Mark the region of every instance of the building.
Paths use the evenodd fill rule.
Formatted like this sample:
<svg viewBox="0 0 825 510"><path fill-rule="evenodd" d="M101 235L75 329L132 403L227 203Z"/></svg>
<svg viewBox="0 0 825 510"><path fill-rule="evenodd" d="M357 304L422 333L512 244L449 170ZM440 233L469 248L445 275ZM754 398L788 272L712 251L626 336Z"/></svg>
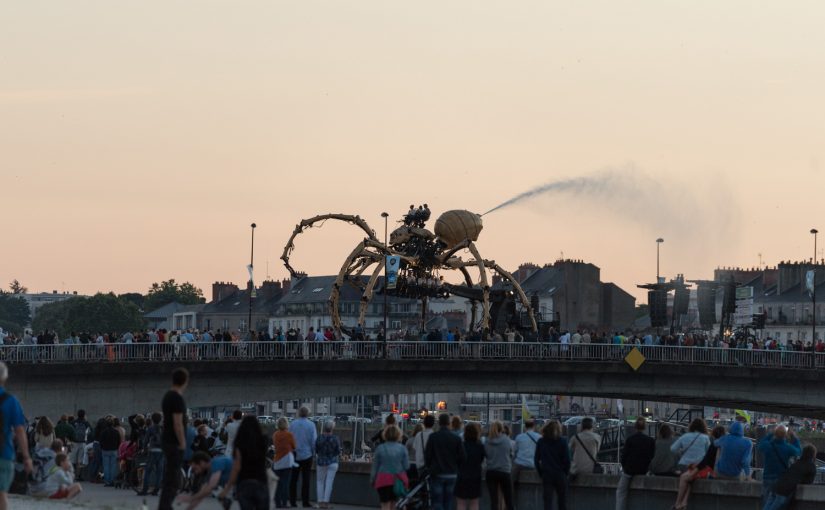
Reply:
<svg viewBox="0 0 825 510"><path fill-rule="evenodd" d="M242 333L246 333L249 329L250 303L250 294L252 294L252 329L256 331L266 331L270 318L274 312L278 301L289 287L289 281L264 281L259 288L252 290L249 282L246 288L242 290L233 283L223 282L215 282L212 287L212 300L199 310L189 309L181 312L181 320L187 321L187 317L192 317L192 327L205 330L218 330Z"/></svg>
<svg viewBox="0 0 825 510"><path fill-rule="evenodd" d="M273 334L276 330L285 331L291 328L299 329L305 333L311 327L316 329L332 326L329 302L332 289L336 280L336 276L301 276L293 279L289 288L275 304L274 310L268 319L269 333ZM421 326L421 303L417 300L387 296L390 333L405 331L418 331ZM355 328L359 317L362 291L353 284L348 282L341 287L339 295L339 312L344 328ZM369 332L378 332L384 320L383 306L384 296L376 292L368 306L363 326ZM379 278L375 288L380 290L384 278ZM362 277L362 283L366 284L368 277Z"/></svg>
<svg viewBox="0 0 825 510"><path fill-rule="evenodd" d="M160 329L173 330L173 317L175 313L185 306L177 302L172 302L144 314L144 318L149 328L157 330Z"/></svg>
<svg viewBox="0 0 825 510"><path fill-rule="evenodd" d="M31 317L33 320L39 308L46 304L66 300L75 297L85 297L87 296L78 295L77 291L59 293L55 289L50 293L25 293L20 295L28 302Z"/></svg>
<svg viewBox="0 0 825 510"><path fill-rule="evenodd" d="M540 268L532 264L522 264L514 275L533 304L535 309L544 321L559 321L560 328L571 330L582 328L595 329L624 329L631 326L635 318L635 298L615 284L602 282L599 267L580 260L560 260ZM496 278L496 285L502 285L501 279ZM516 275L525 275L524 279L519 279Z"/></svg>

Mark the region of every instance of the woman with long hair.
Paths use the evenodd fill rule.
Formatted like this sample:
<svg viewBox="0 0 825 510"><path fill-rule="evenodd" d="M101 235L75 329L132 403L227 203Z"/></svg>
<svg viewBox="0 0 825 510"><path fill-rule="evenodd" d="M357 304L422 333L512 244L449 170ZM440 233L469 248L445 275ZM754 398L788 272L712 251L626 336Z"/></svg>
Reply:
<svg viewBox="0 0 825 510"><path fill-rule="evenodd" d="M510 439L504 432L504 426L500 421L496 421L491 424L485 446L485 454L487 461L487 469L486 478L492 510L499 510L499 492L503 495L505 510L513 510L512 487L510 473L512 466L513 447Z"/></svg>
<svg viewBox="0 0 825 510"><path fill-rule="evenodd" d="M415 461L416 455L415 438L417 434L423 432L424 428L423 423L417 423L414 428L411 435L405 445L408 453L408 457L410 462L410 466L407 472L411 485L415 485L418 480L418 470Z"/></svg>
<svg viewBox="0 0 825 510"><path fill-rule="evenodd" d="M544 510L553 510L553 500L557 498L558 502L558 510L567 510L566 492L571 463L567 439L563 437L560 422L551 419L542 430L542 436L537 442L534 460L536 469L542 480L544 506Z"/></svg>
<svg viewBox="0 0 825 510"><path fill-rule="evenodd" d="M372 466L370 480L371 485L377 490L382 510L392 510L396 502L409 487L409 483L406 471L409 469L409 460L406 448L398 442L402 435L400 430L395 424L385 428L383 434L383 442L375 451Z"/></svg>
<svg viewBox="0 0 825 510"><path fill-rule="evenodd" d="M460 465L457 481L455 488L456 510L478 510L482 487L482 465L485 458L485 449L480 440L481 433L480 426L475 423L469 423L464 430L464 440L463 445L465 452L465 462Z"/></svg>
<svg viewBox="0 0 825 510"><path fill-rule="evenodd" d="M37 422L35 429L35 441L37 449L43 449L50 448L55 439L54 426L47 416L42 416Z"/></svg>
<svg viewBox="0 0 825 510"><path fill-rule="evenodd" d="M261 427L256 417L252 416L245 416L241 422L234 441L232 454L233 465L229 481L219 495L219 499L226 498L233 485L237 485L236 494L241 510L269 510L269 500L268 481L266 471L266 444Z"/></svg>

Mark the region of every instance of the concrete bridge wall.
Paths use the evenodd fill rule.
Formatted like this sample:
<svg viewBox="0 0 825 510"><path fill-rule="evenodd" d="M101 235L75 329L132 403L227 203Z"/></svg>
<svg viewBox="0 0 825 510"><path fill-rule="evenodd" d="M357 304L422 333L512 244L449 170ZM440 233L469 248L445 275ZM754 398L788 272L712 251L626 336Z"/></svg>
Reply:
<svg viewBox="0 0 825 510"><path fill-rule="evenodd" d="M179 365L190 369L192 380L186 398L190 406L234 405L245 402L311 397L329 397L361 394L443 392L499 392L614 397L752 409L825 419L825 372L812 370L645 364L637 373L623 363L601 362L439 360L431 361L392 360L283 360L279 361L231 361L45 364L12 364L8 389L20 398L28 416L66 412L84 408L93 416L109 413L120 415L158 409L163 392L169 387L171 370Z"/></svg>

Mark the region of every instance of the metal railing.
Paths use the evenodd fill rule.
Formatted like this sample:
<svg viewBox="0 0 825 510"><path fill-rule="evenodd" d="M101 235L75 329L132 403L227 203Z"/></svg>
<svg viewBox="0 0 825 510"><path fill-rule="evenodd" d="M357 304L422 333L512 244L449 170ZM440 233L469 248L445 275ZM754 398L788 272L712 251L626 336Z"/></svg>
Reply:
<svg viewBox="0 0 825 510"><path fill-rule="evenodd" d="M247 342L99 344L59 345L18 345L0 346L0 359L12 363L121 363L171 361L196 361L337 360L367 359L416 360L558 361L571 362L608 362L621 363L634 347L608 344L587 344L527 343L390 341L386 343L371 341L362 342L341 341L337 342ZM825 353L695 347L653 346L636 347L644 357L647 364L731 366L778 368L806 370L825 369Z"/></svg>

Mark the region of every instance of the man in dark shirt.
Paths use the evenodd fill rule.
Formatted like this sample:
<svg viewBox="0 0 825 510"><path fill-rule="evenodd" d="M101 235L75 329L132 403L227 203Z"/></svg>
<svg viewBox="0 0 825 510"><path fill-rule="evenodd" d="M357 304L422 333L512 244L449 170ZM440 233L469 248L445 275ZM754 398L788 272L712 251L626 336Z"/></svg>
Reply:
<svg viewBox="0 0 825 510"><path fill-rule="evenodd" d="M163 422L162 447L166 460L166 466L164 474L163 486L158 507L159 510L172 510L172 504L177 494L178 488L178 476L182 465L184 450L186 449L185 430L187 421L186 416L186 406L182 395L188 385L189 375L187 370L183 368L176 368L172 374L172 387L164 396L162 402Z"/></svg>
<svg viewBox="0 0 825 510"><path fill-rule="evenodd" d="M813 483L817 473L815 462L817 450L813 445L806 445L802 450L801 456L798 461L792 464L789 468L778 480L769 496L765 509L772 510L780 510L787 507L787 504L794 498L798 484L809 484Z"/></svg>
<svg viewBox="0 0 825 510"><path fill-rule="evenodd" d="M634 427L636 433L627 438L621 453L622 474L616 492L616 510L625 510L627 506L627 497L633 476L646 475L655 453L655 439L645 434L646 424L645 418L641 417L636 420Z"/></svg>
<svg viewBox="0 0 825 510"><path fill-rule="evenodd" d="M432 478L430 483L433 510L450 510L452 503L454 490L457 479L459 467L465 460L465 451L461 439L450 430L450 416L444 412L438 417L439 430L431 435L428 440L425 451L425 460L427 469Z"/></svg>

